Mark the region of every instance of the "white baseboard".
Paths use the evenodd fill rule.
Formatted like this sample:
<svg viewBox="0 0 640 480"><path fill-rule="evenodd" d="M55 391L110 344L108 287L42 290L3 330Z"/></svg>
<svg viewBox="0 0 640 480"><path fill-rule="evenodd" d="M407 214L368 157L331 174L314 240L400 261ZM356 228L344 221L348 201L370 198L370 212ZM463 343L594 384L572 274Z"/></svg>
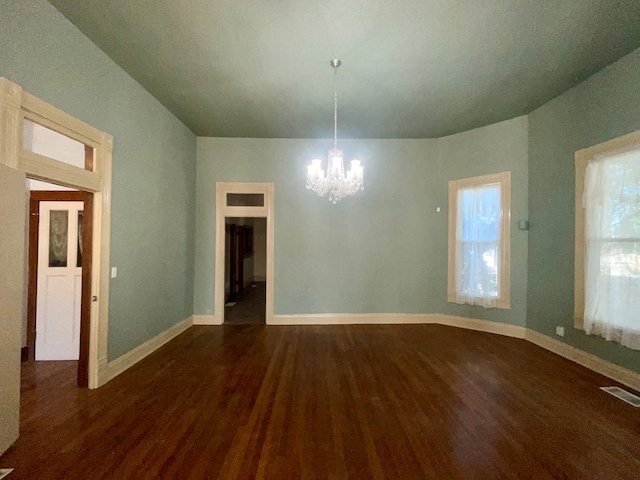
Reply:
<svg viewBox="0 0 640 480"><path fill-rule="evenodd" d="M345 325L352 324L414 324L437 323L437 314L395 314L381 313L379 314L310 314L288 315L274 315L273 320L268 324L279 325L324 325L341 324Z"/></svg>
<svg viewBox="0 0 640 480"><path fill-rule="evenodd" d="M344 325L355 324L438 324L498 334L519 338L525 338L525 327L472 318L452 316L440 314L401 314L377 313L375 314L310 314L288 315L275 315L272 324L277 325L323 325L340 324Z"/></svg>
<svg viewBox="0 0 640 480"><path fill-rule="evenodd" d="M217 318L215 315L193 315L193 325L220 325L222 324Z"/></svg>
<svg viewBox="0 0 640 480"><path fill-rule="evenodd" d="M567 344L545 335L531 329L527 329L525 339L543 348L559 355L627 386L637 391L640 391L640 374L625 368Z"/></svg>
<svg viewBox="0 0 640 480"><path fill-rule="evenodd" d="M274 315L273 320L268 322L271 325L341 325L356 324L437 324L497 334L524 339L640 392L640 374L615 364L526 327L478 319L440 314L384 314L320 314ZM193 315L106 365L107 380L110 380L135 364L184 331L192 325L221 325L215 315Z"/></svg>
<svg viewBox="0 0 640 480"><path fill-rule="evenodd" d="M288 315L275 315L271 324L276 325L326 325L339 324L343 325L356 324L437 324L479 331L497 334L526 340L625 385L640 392L640 374L605 360L528 328L521 326L479 319L441 314L388 314L310 314Z"/></svg>
<svg viewBox="0 0 640 480"><path fill-rule="evenodd" d="M174 325L168 329L142 344L116 359L108 363L106 367L107 375L107 381L111 380L129 368L143 359L190 327L193 323L193 317L189 317L184 320Z"/></svg>
<svg viewBox="0 0 640 480"><path fill-rule="evenodd" d="M472 318L438 314L435 323L443 325L450 326L472 330L498 334L505 336L517 338L525 338L527 329L525 327L486 320Z"/></svg>

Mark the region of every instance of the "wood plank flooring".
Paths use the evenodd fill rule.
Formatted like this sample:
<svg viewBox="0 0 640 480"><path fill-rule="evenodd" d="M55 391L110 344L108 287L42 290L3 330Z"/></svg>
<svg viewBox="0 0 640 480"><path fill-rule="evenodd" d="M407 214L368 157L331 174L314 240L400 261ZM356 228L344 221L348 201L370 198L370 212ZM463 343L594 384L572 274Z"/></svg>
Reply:
<svg viewBox="0 0 640 480"><path fill-rule="evenodd" d="M94 391L76 389L74 363L58 362L26 366L23 372L22 429L20 440L0 459L0 467L16 468L7 480L32 479L531 479L640 479L640 411L597 389L616 383L522 340L436 325L340 326L295 327L228 325L220 327L193 327L102 388Z"/></svg>

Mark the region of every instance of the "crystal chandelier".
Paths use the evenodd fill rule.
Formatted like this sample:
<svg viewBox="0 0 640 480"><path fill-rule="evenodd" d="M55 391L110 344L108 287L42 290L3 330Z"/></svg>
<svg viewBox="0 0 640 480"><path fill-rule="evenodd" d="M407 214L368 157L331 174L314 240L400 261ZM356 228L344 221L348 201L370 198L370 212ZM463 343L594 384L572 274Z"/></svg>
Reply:
<svg viewBox="0 0 640 480"><path fill-rule="evenodd" d="M338 59L333 59L330 63L334 70L334 144L328 155L327 174L322 170L321 159L313 159L311 163L307 168L307 180L306 185L307 189L313 190L320 196L325 196L329 195L329 200L335 204L346 196L353 195L359 190L364 190L363 179L363 167L358 160L352 160L350 170L345 173L343 158L343 152L337 148L337 108L338 104L337 95L337 70L342 62Z"/></svg>

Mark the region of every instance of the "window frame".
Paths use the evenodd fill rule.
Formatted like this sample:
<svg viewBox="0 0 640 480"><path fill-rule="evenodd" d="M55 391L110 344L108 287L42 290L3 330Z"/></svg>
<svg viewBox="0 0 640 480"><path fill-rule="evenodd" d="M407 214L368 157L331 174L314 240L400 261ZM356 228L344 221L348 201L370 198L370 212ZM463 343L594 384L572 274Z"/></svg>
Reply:
<svg viewBox="0 0 640 480"><path fill-rule="evenodd" d="M505 309L510 309L510 261L511 251L510 247L511 227L511 171L503 172L449 181L448 252L448 267L447 302L456 303L456 264L457 226L458 192L462 189L495 184L500 184L500 206L501 216L499 253L500 267L498 274L499 282L499 289L494 308Z"/></svg>
<svg viewBox="0 0 640 480"><path fill-rule="evenodd" d="M575 238L574 261L574 328L584 331L585 287L586 235L586 210L583 206L584 183L587 165L593 161L598 161L599 157L606 156L612 156L626 152L640 149L640 130L613 139L575 152Z"/></svg>

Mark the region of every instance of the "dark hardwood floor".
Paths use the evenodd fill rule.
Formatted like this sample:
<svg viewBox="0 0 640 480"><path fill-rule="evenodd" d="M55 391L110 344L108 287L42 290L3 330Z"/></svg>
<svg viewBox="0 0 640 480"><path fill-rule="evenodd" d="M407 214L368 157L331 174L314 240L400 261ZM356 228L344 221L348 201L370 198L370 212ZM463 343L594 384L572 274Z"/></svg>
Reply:
<svg viewBox="0 0 640 480"><path fill-rule="evenodd" d="M359 479L640 479L640 411L597 389L616 383L522 340L436 325L340 326L292 327L227 325L220 327L193 327L100 389L92 391L75 388L75 363L59 362L26 365L23 376L21 439L0 459L0 467L16 467L9 479Z"/></svg>
<svg viewBox="0 0 640 480"><path fill-rule="evenodd" d="M252 284L245 288L233 298L235 305L231 306L225 306L224 323L238 325L246 324L265 325L266 295L266 282L252 282Z"/></svg>

